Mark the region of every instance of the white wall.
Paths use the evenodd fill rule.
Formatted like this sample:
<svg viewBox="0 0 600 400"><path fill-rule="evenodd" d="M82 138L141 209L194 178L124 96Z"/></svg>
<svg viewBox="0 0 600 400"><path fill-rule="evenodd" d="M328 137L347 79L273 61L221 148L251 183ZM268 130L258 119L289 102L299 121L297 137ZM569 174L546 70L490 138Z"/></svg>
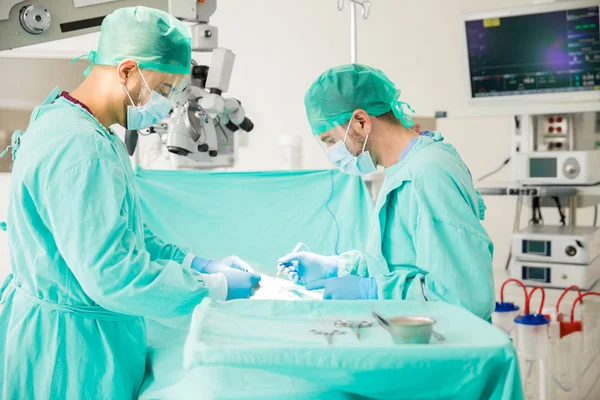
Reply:
<svg viewBox="0 0 600 400"><path fill-rule="evenodd" d="M304 154L304 168L330 168L329 163L311 136L304 114L303 97L306 90L319 73L332 66L350 62L349 11L337 12L336 0L283 1L279 0L244 1L220 0L218 11L210 22L219 27L220 45L236 52L236 62L229 93L242 101L256 127L250 136L249 147L239 149L236 169L243 170L275 169L279 164L277 143L280 134L303 134ZM402 90L402 99L410 103L419 115L430 116L437 110L449 111L449 118L438 121L438 128L458 149L475 177L483 174L496 167L510 152L510 116L463 118L458 116L469 114L465 96L465 84L462 75L460 16L463 12L530 4L529 0L423 0L416 2L393 0L373 0L370 20L359 22L359 61L382 68ZM496 245L495 268L502 268L507 256L515 201L511 198L487 198L488 216L485 226ZM42 52L45 57L53 51L67 58L82 54L95 47L96 35L48 45L41 50L22 50L23 55ZM28 78L16 70L6 74L2 68L0 82L5 83ZM578 220L583 223L591 220L591 212L587 209ZM554 209L545 212L547 222L556 221ZM63 71L77 70L76 75L86 64L80 61L77 66ZM510 167L498 177L509 179ZM18 97L17 90L8 95ZM40 66L43 61L30 61ZM55 76L45 81L59 79Z"/></svg>
<svg viewBox="0 0 600 400"><path fill-rule="evenodd" d="M58 86L67 91L75 89L83 78L82 74L85 67L81 62L71 66L68 59L25 59L0 57L0 82L3 88L0 92L0 110L31 110L42 102L54 87Z"/></svg>

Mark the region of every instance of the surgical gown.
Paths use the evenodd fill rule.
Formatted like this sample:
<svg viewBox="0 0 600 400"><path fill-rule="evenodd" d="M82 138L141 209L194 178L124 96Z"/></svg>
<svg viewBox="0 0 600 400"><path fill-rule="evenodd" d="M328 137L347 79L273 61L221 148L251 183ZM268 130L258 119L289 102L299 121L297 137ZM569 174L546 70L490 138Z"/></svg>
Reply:
<svg viewBox="0 0 600 400"><path fill-rule="evenodd" d="M376 278L380 299L398 299L443 301L462 306L484 319L489 319L494 308L494 286L492 266L493 244L479 221L484 219L485 206L480 194L474 187L470 173L454 148L444 141L440 132L434 132L430 137L421 136L408 154L396 164L385 170L385 178L375 206L376 217L371 228L365 253L354 251L345 253L346 266L341 275L349 273Z"/></svg>
<svg viewBox="0 0 600 400"><path fill-rule="evenodd" d="M131 399L136 397L144 376L146 352L145 322L142 316L164 318L187 315L208 295L218 292L221 276L205 276L181 265L189 262L190 255L183 249L163 243L146 227L141 219L139 201L134 186L133 172L124 145L114 133L103 128L89 112L53 92L44 104L33 111L29 127L22 137L13 171L8 220L9 246L13 273L1 288L0 331L0 398L8 399Z"/></svg>

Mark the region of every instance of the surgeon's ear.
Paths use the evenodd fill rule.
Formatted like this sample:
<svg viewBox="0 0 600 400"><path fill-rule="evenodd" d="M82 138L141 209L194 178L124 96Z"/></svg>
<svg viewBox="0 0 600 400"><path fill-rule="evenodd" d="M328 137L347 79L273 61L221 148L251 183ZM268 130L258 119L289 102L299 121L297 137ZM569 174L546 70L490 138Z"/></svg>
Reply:
<svg viewBox="0 0 600 400"><path fill-rule="evenodd" d="M121 62L117 67L118 80L121 85L126 85L128 79L131 73L137 71L137 65L136 61L130 59L126 59Z"/></svg>
<svg viewBox="0 0 600 400"><path fill-rule="evenodd" d="M353 121L352 127L355 133L362 137L362 138L366 138L370 133L372 128L372 124L371 117L363 110L360 109L355 111L352 119Z"/></svg>

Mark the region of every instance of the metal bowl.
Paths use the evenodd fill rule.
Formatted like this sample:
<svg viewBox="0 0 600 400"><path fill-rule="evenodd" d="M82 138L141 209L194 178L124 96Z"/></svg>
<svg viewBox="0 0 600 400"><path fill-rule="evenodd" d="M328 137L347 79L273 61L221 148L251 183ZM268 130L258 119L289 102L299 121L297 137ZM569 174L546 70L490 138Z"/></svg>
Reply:
<svg viewBox="0 0 600 400"><path fill-rule="evenodd" d="M393 341L396 344L425 344L429 343L432 335L433 327L435 320L429 317L419 316L406 316L402 317L395 317L387 319L389 323L389 331Z"/></svg>

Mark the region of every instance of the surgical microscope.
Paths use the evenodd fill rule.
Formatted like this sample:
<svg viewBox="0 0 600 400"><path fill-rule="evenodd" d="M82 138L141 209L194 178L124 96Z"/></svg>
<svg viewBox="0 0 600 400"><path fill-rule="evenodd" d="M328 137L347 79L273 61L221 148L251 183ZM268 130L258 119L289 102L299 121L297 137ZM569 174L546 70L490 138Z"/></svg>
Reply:
<svg viewBox="0 0 600 400"><path fill-rule="evenodd" d="M142 5L167 11L190 25L193 52L211 52L211 65L199 65L194 60L191 66L188 84L182 95L175 100L172 113L159 124L141 133L160 135L167 150L175 155L190 158L193 168L211 168L232 166L234 162L234 132L251 132L254 126L251 120L247 118L245 110L240 101L236 99L224 97L229 88L235 56L231 50L218 47L218 29L208 23L217 8L217 0L26 0L3 0L0 4L0 51L77 36L98 31L105 16L118 8L130 6ZM140 131L126 131L125 140L130 156L134 154Z"/></svg>

